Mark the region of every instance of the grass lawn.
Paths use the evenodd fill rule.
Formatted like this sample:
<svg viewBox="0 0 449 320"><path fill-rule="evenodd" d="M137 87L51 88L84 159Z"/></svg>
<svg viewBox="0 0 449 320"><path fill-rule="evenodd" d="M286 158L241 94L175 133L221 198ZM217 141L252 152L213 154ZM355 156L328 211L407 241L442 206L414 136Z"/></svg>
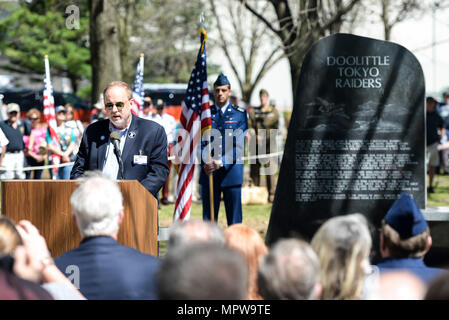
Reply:
<svg viewBox="0 0 449 320"><path fill-rule="evenodd" d="M243 205L243 223L256 230L264 237L265 237L271 211L272 204L267 204L263 205ZM159 227L169 227L172 223L173 219L174 205L161 205L159 212ZM191 219L202 219L202 204L192 202ZM222 200L220 207L218 222L221 227L226 228L227 226L225 210L223 201Z"/></svg>
<svg viewBox="0 0 449 320"><path fill-rule="evenodd" d="M256 230L265 238L265 236L268 226L272 206L271 204L264 205L243 205L243 223ZM435 193L427 195L427 206L434 207L449 207L449 175L436 175L434 184L435 186ZM168 227L172 224L174 205L161 205L161 208L159 212L159 227ZM197 203L192 203L191 219L192 218L202 219L202 205ZM219 218L218 224L224 228L227 226L223 200L220 207Z"/></svg>
<svg viewBox="0 0 449 320"><path fill-rule="evenodd" d="M429 194L427 196L427 207L434 207L449 206L449 175L436 175L434 181L434 185L435 193Z"/></svg>
<svg viewBox="0 0 449 320"><path fill-rule="evenodd" d="M258 231L265 240L266 231L267 231L272 204L267 204L263 205L244 205L242 209L243 219L244 224ZM174 205L161 205L159 212L159 227L168 227L172 224L173 220ZM191 219L202 219L202 203L192 203L191 215ZM223 200L220 206L218 221L219 225L223 228L227 227L226 217ZM165 255L166 249L166 241L159 241L159 256L161 257Z"/></svg>

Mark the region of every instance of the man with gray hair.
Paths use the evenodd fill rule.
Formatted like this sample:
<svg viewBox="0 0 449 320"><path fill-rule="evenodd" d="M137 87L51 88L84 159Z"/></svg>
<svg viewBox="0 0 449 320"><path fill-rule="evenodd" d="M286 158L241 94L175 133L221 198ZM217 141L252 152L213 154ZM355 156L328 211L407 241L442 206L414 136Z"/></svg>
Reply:
<svg viewBox="0 0 449 320"><path fill-rule="evenodd" d="M199 242L183 246L179 246L168 252L161 264L160 270L158 274L157 286L159 299L168 300L240 300L245 299L247 291L248 281L248 275L247 266L242 256L238 253L226 247L216 243L206 242Z"/></svg>
<svg viewBox="0 0 449 320"><path fill-rule="evenodd" d="M216 224L209 221L205 221L197 219L193 219L186 221L178 221L174 222L170 228L169 233L169 238L167 248L167 250L171 250L180 246L183 245L199 242L210 242L219 244L224 246L225 240L222 228Z"/></svg>
<svg viewBox="0 0 449 320"><path fill-rule="evenodd" d="M301 240L295 239L283 239L276 243L262 261L259 267L258 280L259 291L262 297L266 300L311 300L318 299L321 293L320 274L321 271L319 259L309 244Z"/></svg>
<svg viewBox="0 0 449 320"><path fill-rule="evenodd" d="M123 201L121 192L117 183L104 176L99 172L86 173L86 178L82 180L79 186L73 193L70 200L73 212L77 225L82 237L82 241L78 247L65 253L55 260L57 267L64 273L72 274L74 269L79 270L79 291L88 299L156 299L155 279L160 260L152 256L144 254L132 248L120 245L117 241L119 227L124 217Z"/></svg>

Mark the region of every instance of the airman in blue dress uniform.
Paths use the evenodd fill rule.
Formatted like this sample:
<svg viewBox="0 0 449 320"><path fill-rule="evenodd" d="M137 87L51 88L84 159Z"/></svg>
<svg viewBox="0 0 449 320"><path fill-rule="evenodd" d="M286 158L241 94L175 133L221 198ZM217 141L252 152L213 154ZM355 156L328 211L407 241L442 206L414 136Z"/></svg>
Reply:
<svg viewBox="0 0 449 320"><path fill-rule="evenodd" d="M222 192L225 207L228 226L242 221L241 187L243 183L243 160L240 159L244 156L245 142L245 136L248 125L247 114L244 108L231 104L229 100L231 93L231 87L229 81L225 75L220 74L214 84L214 92L215 104L211 106L212 129L218 130L221 136L221 142L218 147L212 150L212 160L202 164L202 169L200 175L200 184L202 185L203 217L204 220L210 220L209 179L208 174L213 173L214 197L214 212L215 221L218 221L218 215ZM201 145L204 152L205 142Z"/></svg>

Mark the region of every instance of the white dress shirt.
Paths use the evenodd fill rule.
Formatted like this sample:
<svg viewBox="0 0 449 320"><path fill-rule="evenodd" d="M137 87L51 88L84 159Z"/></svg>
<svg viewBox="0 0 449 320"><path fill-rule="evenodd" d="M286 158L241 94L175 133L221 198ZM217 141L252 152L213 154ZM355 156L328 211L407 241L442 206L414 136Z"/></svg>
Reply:
<svg viewBox="0 0 449 320"><path fill-rule="evenodd" d="M109 138L109 143L107 147L104 166L102 172L111 179L116 180L119 172L119 164L114 152L114 146ZM119 132L121 138L120 141L120 151L122 155L123 150L126 140L126 138L131 122L126 128L121 130L117 129L110 123L109 126L110 132L114 131Z"/></svg>

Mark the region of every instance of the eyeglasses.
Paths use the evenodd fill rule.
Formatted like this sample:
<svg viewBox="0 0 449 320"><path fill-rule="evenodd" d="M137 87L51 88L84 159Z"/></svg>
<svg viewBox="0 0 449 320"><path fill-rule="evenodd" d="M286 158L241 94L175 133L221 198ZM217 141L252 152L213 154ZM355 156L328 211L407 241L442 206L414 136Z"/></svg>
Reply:
<svg viewBox="0 0 449 320"><path fill-rule="evenodd" d="M126 103L127 102L116 102L115 104L110 102L105 104L105 108L108 110L112 110L114 106L116 106L118 110L122 110L124 107Z"/></svg>
<svg viewBox="0 0 449 320"><path fill-rule="evenodd" d="M39 120L39 118L29 118L30 121L34 121Z"/></svg>

